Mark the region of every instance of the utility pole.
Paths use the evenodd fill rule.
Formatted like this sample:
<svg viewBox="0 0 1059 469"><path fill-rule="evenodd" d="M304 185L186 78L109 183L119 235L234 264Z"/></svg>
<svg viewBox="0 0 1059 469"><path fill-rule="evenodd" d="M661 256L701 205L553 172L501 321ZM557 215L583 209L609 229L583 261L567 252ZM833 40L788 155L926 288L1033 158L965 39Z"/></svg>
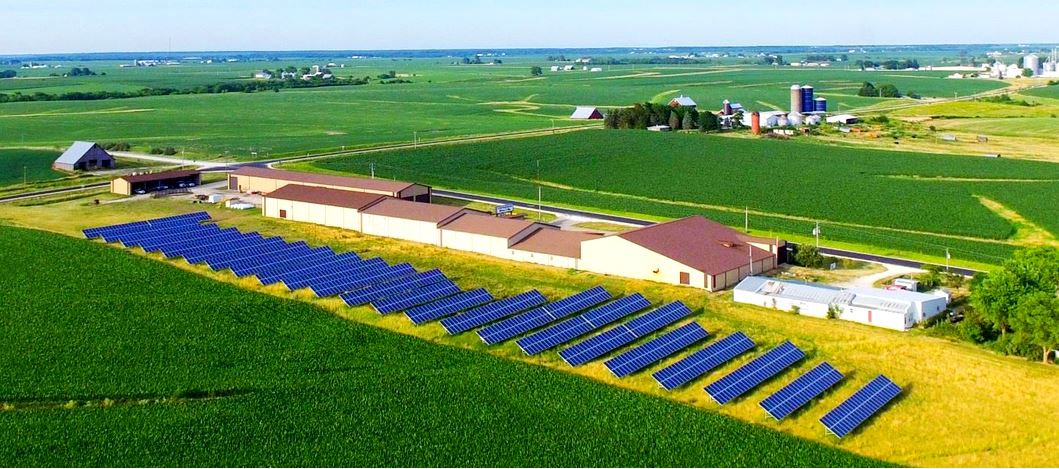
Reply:
<svg viewBox="0 0 1059 469"><path fill-rule="evenodd" d="M816 239L816 246L819 251L820 243L819 239L820 235L820 229L819 222L817 221L815 229L814 228L813 233Z"/></svg>
<svg viewBox="0 0 1059 469"><path fill-rule="evenodd" d="M749 234L749 212L748 205L745 209L745 227L744 231Z"/></svg>
<svg viewBox="0 0 1059 469"><path fill-rule="evenodd" d="M754 273L753 264L754 264L752 247L748 243L749 265L749 271L751 276L755 274Z"/></svg>
<svg viewBox="0 0 1059 469"><path fill-rule="evenodd" d="M540 159L536 160L537 170L538 194L538 221L542 221L542 189L540 181Z"/></svg>
<svg viewBox="0 0 1059 469"><path fill-rule="evenodd" d="M950 262L951 256L949 250L949 248L946 248L945 252L946 262L946 273L949 273L950 269Z"/></svg>
<svg viewBox="0 0 1059 469"><path fill-rule="evenodd" d="M25 186L28 184L27 179L27 167L25 164L23 167L24 178L23 185Z"/></svg>
<svg viewBox="0 0 1059 469"><path fill-rule="evenodd" d="M370 164L370 169L371 179L375 179L375 164L376 163L372 162Z"/></svg>
<svg viewBox="0 0 1059 469"><path fill-rule="evenodd" d="M418 135L417 137L418 132L416 131L414 131L414 149L417 149L418 145Z"/></svg>

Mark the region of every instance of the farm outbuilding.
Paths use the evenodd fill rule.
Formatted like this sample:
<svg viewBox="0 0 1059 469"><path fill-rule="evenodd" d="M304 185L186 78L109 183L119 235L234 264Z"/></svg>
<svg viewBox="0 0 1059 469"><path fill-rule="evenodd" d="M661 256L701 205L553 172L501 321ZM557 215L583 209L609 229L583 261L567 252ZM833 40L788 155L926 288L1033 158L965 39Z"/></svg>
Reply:
<svg viewBox="0 0 1059 469"><path fill-rule="evenodd" d="M114 158L101 147L97 144L92 142L76 141L53 163L53 168L58 170L73 171L79 171L101 169L109 169L116 166Z"/></svg>
<svg viewBox="0 0 1059 469"><path fill-rule="evenodd" d="M267 217L278 218L361 231L361 211L370 206L383 200L386 196L381 195L293 184L289 184L263 196L262 214Z"/></svg>
<svg viewBox="0 0 1059 469"><path fill-rule="evenodd" d="M511 260L545 265L562 268L573 269L580 269L581 247L584 241L600 238L602 234L594 233L561 230L546 228L536 228L534 231L511 245Z"/></svg>
<svg viewBox="0 0 1059 469"><path fill-rule="evenodd" d="M476 214L466 214L445 223L441 228L441 246L447 248L478 253L503 258L511 258L511 247L537 231L543 229L559 229L553 226L526 220L501 218Z"/></svg>
<svg viewBox="0 0 1059 469"><path fill-rule="evenodd" d="M135 193L146 193L176 189L201 184L201 172L194 170L180 170L154 173L135 174L119 177L112 180L110 184L112 193L129 196Z"/></svg>
<svg viewBox="0 0 1059 469"><path fill-rule="evenodd" d="M570 119L581 120L597 120L605 118L603 114L597 107L583 106L578 106L570 117Z"/></svg>
<svg viewBox="0 0 1059 469"><path fill-rule="evenodd" d="M438 246L442 246L441 226L467 213L485 217L484 213L460 207L423 203L392 198L387 198L362 210L362 232L366 234L406 240Z"/></svg>
<svg viewBox="0 0 1059 469"><path fill-rule="evenodd" d="M269 193L289 184L295 184L382 195L402 199L429 202L431 198L431 187L419 184L381 179L373 179L279 170L247 166L243 166L229 174L228 189L247 193L254 192Z"/></svg>
<svg viewBox="0 0 1059 469"><path fill-rule="evenodd" d="M752 237L700 216L695 216L654 225L618 234L582 242L580 267L584 270L619 276L701 288L711 291L718 291L736 284L745 277L776 269L778 262L778 254L785 245L783 241Z"/></svg>
<svg viewBox="0 0 1059 469"><path fill-rule="evenodd" d="M684 106L685 107L696 107L697 103L693 99L685 95L681 95L672 99L669 104L672 107Z"/></svg>
<svg viewBox="0 0 1059 469"><path fill-rule="evenodd" d="M942 292L927 294L901 290L886 290L871 288L858 288L842 289L825 285L786 280L780 280L764 277L747 277L734 288L733 301L786 311L797 310L799 314L822 318L827 317L828 311L833 310L840 319L901 331L908 330L917 323L927 320L941 313L948 307L948 297Z"/></svg>

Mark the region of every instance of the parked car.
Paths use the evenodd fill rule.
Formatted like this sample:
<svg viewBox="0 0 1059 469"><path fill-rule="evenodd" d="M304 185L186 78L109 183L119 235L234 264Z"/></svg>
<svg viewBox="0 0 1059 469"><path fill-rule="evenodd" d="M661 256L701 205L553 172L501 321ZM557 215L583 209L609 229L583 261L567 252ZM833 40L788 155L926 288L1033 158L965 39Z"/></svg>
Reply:
<svg viewBox="0 0 1059 469"><path fill-rule="evenodd" d="M133 192L136 194L141 194L139 195L146 194L146 191L143 189L137 189Z"/></svg>
<svg viewBox="0 0 1059 469"><path fill-rule="evenodd" d="M158 190L168 190L169 188L169 186L162 184L158 186Z"/></svg>
<svg viewBox="0 0 1059 469"><path fill-rule="evenodd" d="M187 187L187 184L183 182L179 182L178 185L179 188L183 188Z"/></svg>
<svg viewBox="0 0 1059 469"><path fill-rule="evenodd" d="M190 188L191 187L196 187L196 184L193 182L189 182L185 185Z"/></svg>

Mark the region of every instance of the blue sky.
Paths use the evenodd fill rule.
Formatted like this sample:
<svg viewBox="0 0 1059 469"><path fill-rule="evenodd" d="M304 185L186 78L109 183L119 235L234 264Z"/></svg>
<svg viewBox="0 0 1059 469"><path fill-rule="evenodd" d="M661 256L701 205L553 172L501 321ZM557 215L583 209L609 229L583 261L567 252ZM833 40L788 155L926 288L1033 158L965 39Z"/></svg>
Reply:
<svg viewBox="0 0 1059 469"><path fill-rule="evenodd" d="M278 50L658 46L686 45L703 46L794 44L803 45L949 43L1045 43L1059 41L1059 2L1022 0L889 0L862 2L831 0L782 1L708 0L631 1L627 0L436 1L414 0L329 1L319 0L4 0L0 5L0 54L121 51L165 51L172 40L172 50ZM1027 24L1028 19L1047 19L1048 23Z"/></svg>

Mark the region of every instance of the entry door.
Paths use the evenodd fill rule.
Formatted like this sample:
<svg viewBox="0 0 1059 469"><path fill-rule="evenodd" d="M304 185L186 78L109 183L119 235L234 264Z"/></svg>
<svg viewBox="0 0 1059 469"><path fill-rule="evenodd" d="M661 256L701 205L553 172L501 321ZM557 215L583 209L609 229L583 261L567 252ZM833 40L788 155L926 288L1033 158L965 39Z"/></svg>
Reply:
<svg viewBox="0 0 1059 469"><path fill-rule="evenodd" d="M679 280L681 285L690 285L690 274L686 272L680 272L679 276Z"/></svg>

